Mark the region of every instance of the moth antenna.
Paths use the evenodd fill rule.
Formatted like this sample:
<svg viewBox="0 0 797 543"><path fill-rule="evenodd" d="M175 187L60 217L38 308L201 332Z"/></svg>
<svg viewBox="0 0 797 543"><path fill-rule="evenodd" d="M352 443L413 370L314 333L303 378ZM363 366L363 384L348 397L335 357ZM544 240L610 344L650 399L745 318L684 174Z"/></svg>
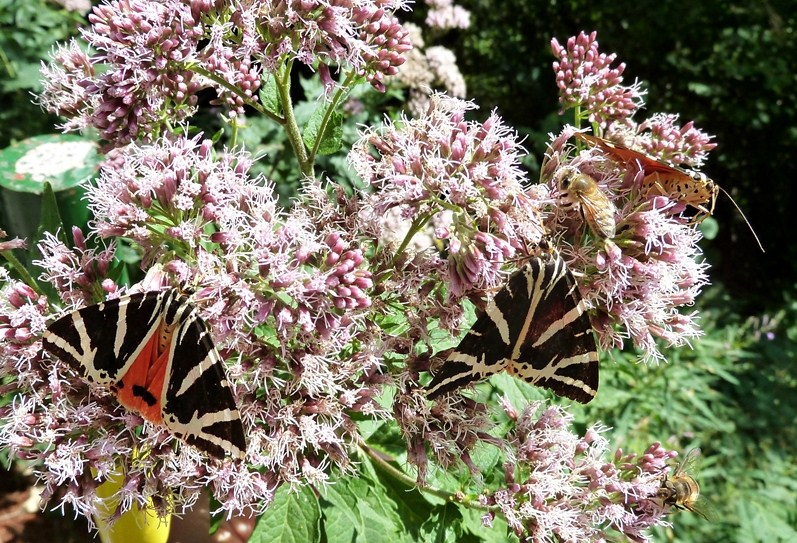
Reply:
<svg viewBox="0 0 797 543"><path fill-rule="evenodd" d="M740 207L735 201L729 193L725 189L718 185L717 185L723 193L727 196L739 213L748 227L757 243L762 253L766 253L760 240L746 216Z"/></svg>

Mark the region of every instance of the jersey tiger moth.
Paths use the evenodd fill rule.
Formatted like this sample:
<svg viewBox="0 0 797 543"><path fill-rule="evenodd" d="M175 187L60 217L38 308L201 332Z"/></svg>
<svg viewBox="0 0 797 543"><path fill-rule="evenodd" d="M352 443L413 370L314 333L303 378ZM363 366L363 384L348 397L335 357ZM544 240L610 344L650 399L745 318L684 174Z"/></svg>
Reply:
<svg viewBox="0 0 797 543"><path fill-rule="evenodd" d="M539 256L532 258L520 269L511 275L507 283L489 303L457 347L449 355L439 371L428 386L428 397L432 398L503 370L537 386L548 388L558 395L584 403L589 402L596 394L598 386L598 353L589 318L574 279L560 255L555 252L544 252Z"/></svg>
<svg viewBox="0 0 797 543"><path fill-rule="evenodd" d="M77 369L90 382L110 388L124 407L137 412L150 423L163 426L180 439L217 458L228 456L238 459L245 458L246 443L242 422L220 356L213 343L207 326L185 296L173 289L127 295L74 311L51 323L43 337L43 348Z"/></svg>

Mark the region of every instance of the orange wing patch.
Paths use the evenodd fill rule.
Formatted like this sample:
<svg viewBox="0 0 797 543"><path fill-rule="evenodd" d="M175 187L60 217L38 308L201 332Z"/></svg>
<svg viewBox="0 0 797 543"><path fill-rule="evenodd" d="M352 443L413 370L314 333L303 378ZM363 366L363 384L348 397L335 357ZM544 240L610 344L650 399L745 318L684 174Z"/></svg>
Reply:
<svg viewBox="0 0 797 543"><path fill-rule="evenodd" d="M165 427L174 436L218 459L227 456L240 459L245 458L246 442L242 422L221 358L214 345L207 325L187 298L175 289L137 293L73 311L50 324L42 339L44 349L78 369L86 380L114 391L120 404L130 410L138 412L149 422Z"/></svg>
<svg viewBox="0 0 797 543"><path fill-rule="evenodd" d="M119 402L125 407L141 414L143 418L152 423L158 425L163 424L161 399L163 395L169 358L169 346L174 327L162 322L159 328L159 333L154 334L149 340L139 355L122 378L115 387Z"/></svg>

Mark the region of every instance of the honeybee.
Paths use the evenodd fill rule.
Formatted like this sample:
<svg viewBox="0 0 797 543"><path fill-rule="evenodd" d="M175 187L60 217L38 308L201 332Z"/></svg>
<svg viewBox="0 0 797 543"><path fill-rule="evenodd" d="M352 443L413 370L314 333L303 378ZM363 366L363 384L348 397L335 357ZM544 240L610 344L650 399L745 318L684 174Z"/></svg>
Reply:
<svg viewBox="0 0 797 543"><path fill-rule="evenodd" d="M661 486L656 495L661 501L662 505L690 511L699 515L708 520L707 515L696 506L700 493L700 487L695 478L685 471L691 468L696 457L699 453L699 449L692 449L675 468L671 476L664 475Z"/></svg>
<svg viewBox="0 0 797 543"><path fill-rule="evenodd" d="M616 209L613 203L600 188L596 180L572 166L566 166L559 169L554 178L557 188L561 195L565 196L571 201L578 204L585 220L595 235L602 238L610 239L614 237L616 232L616 226L615 217Z"/></svg>

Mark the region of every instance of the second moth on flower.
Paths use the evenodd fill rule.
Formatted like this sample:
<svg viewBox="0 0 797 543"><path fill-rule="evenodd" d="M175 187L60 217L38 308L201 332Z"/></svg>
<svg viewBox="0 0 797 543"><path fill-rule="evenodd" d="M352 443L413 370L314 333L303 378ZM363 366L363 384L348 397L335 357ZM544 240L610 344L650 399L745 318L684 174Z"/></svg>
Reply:
<svg viewBox="0 0 797 543"><path fill-rule="evenodd" d="M580 296L576 282L559 253L555 251L543 251L540 255L533 257L519 270L512 274L506 284L489 303L460 343L448 356L440 369L428 386L428 397L432 398L503 370L537 386L548 388L557 394L586 404L596 395L598 386L598 352L585 302Z"/></svg>

